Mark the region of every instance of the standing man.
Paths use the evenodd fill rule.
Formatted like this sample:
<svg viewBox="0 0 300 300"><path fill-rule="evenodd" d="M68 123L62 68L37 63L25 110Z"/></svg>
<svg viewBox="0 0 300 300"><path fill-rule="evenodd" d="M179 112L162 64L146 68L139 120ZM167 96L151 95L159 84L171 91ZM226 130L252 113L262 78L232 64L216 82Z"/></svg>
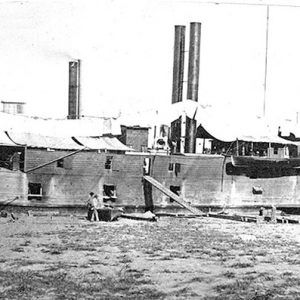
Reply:
<svg viewBox="0 0 300 300"><path fill-rule="evenodd" d="M93 198L95 194L92 192L90 192L89 195L87 202L87 210L88 208L87 218L90 222L91 221L93 212Z"/></svg>
<svg viewBox="0 0 300 300"><path fill-rule="evenodd" d="M95 195L95 197L97 201L97 209L103 209L105 206L103 201L103 197L99 197L99 195Z"/></svg>
<svg viewBox="0 0 300 300"><path fill-rule="evenodd" d="M99 206L99 202L98 195L94 194L92 198L92 212L91 221L99 221L98 210Z"/></svg>

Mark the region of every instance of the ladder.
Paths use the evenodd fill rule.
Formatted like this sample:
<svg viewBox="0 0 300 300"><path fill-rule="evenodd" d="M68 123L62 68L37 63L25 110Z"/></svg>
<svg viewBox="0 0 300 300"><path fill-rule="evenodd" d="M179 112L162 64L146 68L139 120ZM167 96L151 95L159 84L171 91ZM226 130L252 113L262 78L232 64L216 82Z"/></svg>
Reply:
<svg viewBox="0 0 300 300"><path fill-rule="evenodd" d="M150 183L159 190L166 195L170 197L180 205L185 208L189 210L191 212L196 215L204 215L206 214L202 211L196 208L191 205L186 201L174 193L159 182L157 180L150 176L144 176L143 178Z"/></svg>

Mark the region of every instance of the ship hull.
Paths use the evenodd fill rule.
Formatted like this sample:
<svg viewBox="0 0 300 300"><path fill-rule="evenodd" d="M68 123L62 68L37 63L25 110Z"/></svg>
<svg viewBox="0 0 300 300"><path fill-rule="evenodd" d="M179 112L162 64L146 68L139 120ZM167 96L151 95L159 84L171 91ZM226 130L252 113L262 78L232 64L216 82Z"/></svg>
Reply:
<svg viewBox="0 0 300 300"><path fill-rule="evenodd" d="M155 155L134 153L130 154L115 154L84 151L67 158L64 167L59 166L55 163L43 167L31 172L13 171L2 168L0 170L0 179L1 191L0 196L2 204L10 203L15 205L45 207L73 207L84 206L88 193L92 191L101 195L105 194L104 189L112 186L115 194L103 197L113 206L141 208L145 207L143 179L145 160L150 163L149 174L168 188L177 189L185 200L196 206L217 207L254 207L264 205L275 205L281 207L300 207L300 191L299 176L286 176L266 178L251 178L243 174L237 175L230 174L227 167L230 163L230 159L219 155ZM68 154L68 151L49 151L38 149L27 149L25 171L46 163ZM154 207L174 207L178 205L158 190L153 187L152 192L153 203ZM29 184L39 184L41 188L40 194L36 197L28 192ZM107 157L112 160L111 168L106 169Z"/></svg>

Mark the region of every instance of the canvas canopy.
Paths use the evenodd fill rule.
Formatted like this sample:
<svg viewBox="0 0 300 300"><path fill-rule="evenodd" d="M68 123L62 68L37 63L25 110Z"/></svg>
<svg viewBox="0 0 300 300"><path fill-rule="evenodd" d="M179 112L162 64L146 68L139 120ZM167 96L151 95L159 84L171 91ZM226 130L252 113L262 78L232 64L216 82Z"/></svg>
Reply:
<svg viewBox="0 0 300 300"><path fill-rule="evenodd" d="M223 142L232 142L236 140L251 142L269 143L284 144L291 144L298 145L299 143L294 142L286 140L277 136L270 134L258 133L252 132L254 133L242 133L230 131L229 133L223 133L225 132L218 129L217 129L209 127L205 127L201 123L197 131L197 137L209 139L216 139Z"/></svg>
<svg viewBox="0 0 300 300"><path fill-rule="evenodd" d="M117 138L109 136L99 137L64 137L46 136L38 134L19 132L8 132L4 137L6 136L8 141L13 145L20 145L29 147L34 148L39 148L71 150L83 149L85 148L95 150L103 150L126 151L131 151L133 150L120 142Z"/></svg>
<svg viewBox="0 0 300 300"><path fill-rule="evenodd" d="M249 116L246 114L235 114L231 111L229 112L224 109L216 109L204 108L199 103L188 100L186 101L180 102L173 105L170 114L174 120L178 118L183 114L192 119L194 118L197 122L198 129L197 132L197 137L212 138L225 142L232 142L238 139L238 140L250 142L261 142L283 144L293 144L298 145L299 143L292 142L279 137L278 134L278 127L274 124L269 124L267 120Z"/></svg>
<svg viewBox="0 0 300 300"><path fill-rule="evenodd" d="M117 138L113 137L74 137L79 143L86 147L90 149L99 150L105 150L124 151L132 151L132 149L128 147L119 141Z"/></svg>
<svg viewBox="0 0 300 300"><path fill-rule="evenodd" d="M48 119L17 115L0 112L0 127L3 131L26 132L47 136L70 137L75 135L82 136L99 136L107 134L117 135L121 134L120 124L118 118L101 117L97 118L88 117L84 117L80 119L71 120L65 119Z"/></svg>
<svg viewBox="0 0 300 300"><path fill-rule="evenodd" d="M0 131L0 145L15 146L17 145L11 140L9 138L5 132L4 131Z"/></svg>
<svg viewBox="0 0 300 300"><path fill-rule="evenodd" d="M261 127L261 130L247 129L242 126L239 128L233 129L229 127L221 129L213 127L206 126L201 124L202 125L198 126L203 128L208 134L207 136L203 135L197 137L212 138L225 142L231 142L237 140L249 142L269 143L284 144L288 144L299 145L299 143L286 140L276 135L271 132L266 128ZM203 132L199 127L197 132Z"/></svg>
<svg viewBox="0 0 300 300"><path fill-rule="evenodd" d="M74 142L70 136L70 138L46 136L37 134L30 133L8 132L8 136L10 137L11 141L18 145L21 145L34 148L38 148L61 149L65 149L72 150L81 149L84 147Z"/></svg>

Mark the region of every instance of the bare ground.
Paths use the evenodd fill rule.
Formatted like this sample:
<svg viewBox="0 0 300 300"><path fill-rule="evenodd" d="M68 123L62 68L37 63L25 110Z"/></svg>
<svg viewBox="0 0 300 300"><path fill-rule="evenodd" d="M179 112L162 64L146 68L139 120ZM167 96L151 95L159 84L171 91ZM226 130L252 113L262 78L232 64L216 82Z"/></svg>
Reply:
<svg viewBox="0 0 300 300"><path fill-rule="evenodd" d="M17 222L10 222L4 218L0 218L0 299L193 299L300 299L300 225L280 224L257 224L205 218L189 219L161 218L156 222L147 222L121 219L112 223L92 223L80 218L65 216L47 217L32 217L21 214Z"/></svg>

